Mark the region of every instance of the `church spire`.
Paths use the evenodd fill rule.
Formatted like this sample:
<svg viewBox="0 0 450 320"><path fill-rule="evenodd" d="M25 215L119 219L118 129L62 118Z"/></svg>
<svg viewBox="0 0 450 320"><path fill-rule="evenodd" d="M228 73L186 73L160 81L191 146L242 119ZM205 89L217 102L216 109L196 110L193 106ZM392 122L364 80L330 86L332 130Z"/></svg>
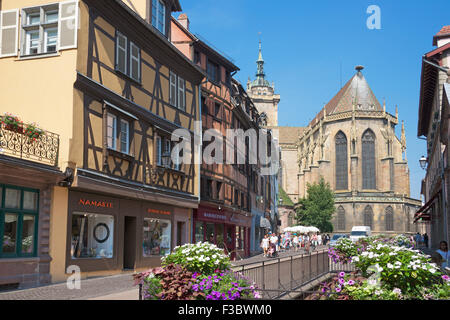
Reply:
<svg viewBox="0 0 450 320"><path fill-rule="evenodd" d="M259 54L257 62L256 61L257 65L256 81L258 85L264 85L265 83L265 79L264 64L265 62L262 56L262 47L261 40L259 40Z"/></svg>

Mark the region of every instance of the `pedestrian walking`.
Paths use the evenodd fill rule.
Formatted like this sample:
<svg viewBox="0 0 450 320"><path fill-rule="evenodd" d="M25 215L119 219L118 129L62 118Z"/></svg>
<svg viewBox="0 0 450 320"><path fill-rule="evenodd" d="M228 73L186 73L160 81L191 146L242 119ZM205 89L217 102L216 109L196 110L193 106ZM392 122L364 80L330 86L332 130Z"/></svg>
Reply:
<svg viewBox="0 0 450 320"><path fill-rule="evenodd" d="M429 238L426 232L423 237L424 239L424 243L426 248L428 248Z"/></svg>
<svg viewBox="0 0 450 320"><path fill-rule="evenodd" d="M272 233L270 239L270 246L269 253L270 257L274 257L277 253L278 237L274 234L276 233Z"/></svg>
<svg viewBox="0 0 450 320"><path fill-rule="evenodd" d="M320 234L317 236L318 246L321 246L322 244L322 240L323 242L322 237L322 235Z"/></svg>
<svg viewBox="0 0 450 320"><path fill-rule="evenodd" d="M420 241L421 237L419 232L418 231L414 238L415 239L416 247L419 247L420 245Z"/></svg>
<svg viewBox="0 0 450 320"><path fill-rule="evenodd" d="M261 244L261 248L262 248L264 253L264 257L266 257L268 256L269 244L269 238L268 234L265 234L264 238L262 240Z"/></svg>
<svg viewBox="0 0 450 320"><path fill-rule="evenodd" d="M295 235L294 233L293 241L292 239L294 251L297 252L299 248L299 238L296 233Z"/></svg>

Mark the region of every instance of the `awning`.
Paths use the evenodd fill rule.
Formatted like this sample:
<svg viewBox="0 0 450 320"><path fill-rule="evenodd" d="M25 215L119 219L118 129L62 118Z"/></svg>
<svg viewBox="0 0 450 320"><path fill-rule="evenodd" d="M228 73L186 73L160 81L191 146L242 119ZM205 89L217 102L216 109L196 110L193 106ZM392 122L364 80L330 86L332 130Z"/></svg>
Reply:
<svg viewBox="0 0 450 320"><path fill-rule="evenodd" d="M414 223L416 223L420 218L421 220L422 221L430 221L431 219L431 215L429 211L431 209L435 199L438 197L439 193L437 193L437 194L416 212L414 218Z"/></svg>
<svg viewBox="0 0 450 320"><path fill-rule="evenodd" d="M271 229L271 225L269 220L267 218L261 217L260 222L260 228Z"/></svg>

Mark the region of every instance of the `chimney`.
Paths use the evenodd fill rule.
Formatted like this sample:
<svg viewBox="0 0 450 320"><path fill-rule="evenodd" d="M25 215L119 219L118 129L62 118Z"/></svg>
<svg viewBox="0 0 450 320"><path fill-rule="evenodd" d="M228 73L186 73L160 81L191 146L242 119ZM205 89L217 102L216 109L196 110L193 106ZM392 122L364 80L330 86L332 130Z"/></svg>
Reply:
<svg viewBox="0 0 450 320"><path fill-rule="evenodd" d="M189 24L190 24L189 20L187 16L187 14L183 13L179 15L178 19L177 19L180 24L187 30L189 31Z"/></svg>

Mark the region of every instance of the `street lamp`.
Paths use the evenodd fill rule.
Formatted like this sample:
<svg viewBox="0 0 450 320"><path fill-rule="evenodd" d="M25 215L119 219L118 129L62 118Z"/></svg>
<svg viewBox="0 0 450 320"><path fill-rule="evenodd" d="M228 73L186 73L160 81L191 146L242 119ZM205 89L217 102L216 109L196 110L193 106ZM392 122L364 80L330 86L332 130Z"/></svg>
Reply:
<svg viewBox="0 0 450 320"><path fill-rule="evenodd" d="M423 156L422 156L419 161L421 167L424 171L426 168L427 162L427 158L426 158Z"/></svg>

